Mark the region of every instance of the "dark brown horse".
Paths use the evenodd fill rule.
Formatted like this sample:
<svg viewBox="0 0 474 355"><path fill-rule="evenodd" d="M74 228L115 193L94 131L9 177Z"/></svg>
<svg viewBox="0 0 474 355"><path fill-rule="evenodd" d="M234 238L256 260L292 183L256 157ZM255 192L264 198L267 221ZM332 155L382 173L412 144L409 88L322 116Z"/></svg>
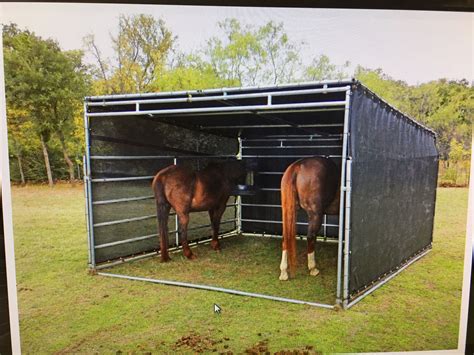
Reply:
<svg viewBox="0 0 474 355"><path fill-rule="evenodd" d="M331 214L337 214L339 210L339 190L340 175L337 167L329 158L313 157L299 160L291 164L286 170L281 181L281 197L283 228L283 240L280 280L288 280L288 266L291 274L293 274L296 266L296 210L298 205L305 210L308 216L307 247L308 268L310 275L317 276L320 271L316 268L314 252L315 237L321 226L324 213Z"/></svg>
<svg viewBox="0 0 474 355"><path fill-rule="evenodd" d="M190 259L195 258L187 243L187 230L190 212L208 211L210 218L213 232L211 245L214 250L219 250L218 234L221 218L226 208L226 204L233 189L238 183L243 183L246 175L245 167L243 162L235 161L215 162L210 164L201 171L195 171L187 167L174 165L165 168L159 171L154 178L152 185L156 201L157 210L158 228L160 239L161 260L165 262L170 260L168 252L168 218L171 207L175 210L179 221L179 237L185 256Z"/></svg>

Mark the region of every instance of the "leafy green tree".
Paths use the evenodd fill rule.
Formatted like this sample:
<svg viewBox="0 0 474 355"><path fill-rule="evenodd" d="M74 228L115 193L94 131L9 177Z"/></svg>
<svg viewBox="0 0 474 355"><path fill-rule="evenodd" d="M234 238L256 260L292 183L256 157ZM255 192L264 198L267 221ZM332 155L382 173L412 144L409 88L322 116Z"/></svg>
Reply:
<svg viewBox="0 0 474 355"><path fill-rule="evenodd" d="M271 21L265 25L258 28L243 25L236 19L233 18L217 23L225 38L213 37L208 40L204 53L204 57L209 63L218 77L231 82L238 81L242 86L254 85L277 84L296 80L297 69L301 63L298 55L301 44L291 42L284 30L282 23L278 24Z"/></svg>
<svg viewBox="0 0 474 355"><path fill-rule="evenodd" d="M94 72L96 80L94 84L94 90L96 94L108 94L142 92L151 91L153 81L163 72L173 46L175 38L162 19L156 19L152 16L141 14L132 16L121 15L119 19L118 32L116 36L111 35L114 52L114 58L104 58L95 42L94 35L89 35L84 40L86 47L96 60L97 64Z"/></svg>
<svg viewBox="0 0 474 355"><path fill-rule="evenodd" d="M49 185L53 187L53 175L50 160L49 144L56 133L62 143L62 148L65 161L69 165L70 177L74 178L74 169L71 169L69 156L66 149L65 138L72 124L73 117L79 107L85 91L85 75L82 64L82 52L62 52L57 42L50 39L44 39L27 30L21 31L16 25L12 24L3 28L4 38L5 76L8 117L15 117L21 112L22 121L28 121L39 139L44 160Z"/></svg>
<svg viewBox="0 0 474 355"><path fill-rule="evenodd" d="M321 55L317 57L312 60L311 64L304 69L304 80L314 81L327 80L339 80L350 77L348 76L347 71L350 65L350 62L346 61L343 65L339 66L335 64L331 63L330 58L322 53Z"/></svg>

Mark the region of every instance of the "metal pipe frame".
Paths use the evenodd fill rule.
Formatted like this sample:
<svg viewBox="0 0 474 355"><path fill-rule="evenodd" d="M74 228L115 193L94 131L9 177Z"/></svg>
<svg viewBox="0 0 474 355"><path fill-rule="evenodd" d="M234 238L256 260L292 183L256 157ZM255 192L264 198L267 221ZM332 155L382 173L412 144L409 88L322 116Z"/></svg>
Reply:
<svg viewBox="0 0 474 355"><path fill-rule="evenodd" d="M288 104L273 104L238 106L225 106L215 107L193 108L171 109L152 110L134 111L106 112L88 113L88 117L111 117L128 116L151 115L194 114L207 114L214 113L219 114L231 112L238 113L257 111L269 111L283 109L287 112L291 112L292 109L315 108L326 108L344 106L345 102L343 101L329 101L325 102L294 103Z"/></svg>
<svg viewBox="0 0 474 355"><path fill-rule="evenodd" d="M217 93L230 93L239 92L247 90L281 89L286 88L295 88L319 85L327 86L328 85L349 85L354 83L353 78L346 78L339 80L308 81L288 84L270 85L241 87L221 88L200 90L186 90L170 92L151 93L133 94L118 94L112 95L90 96L86 97L86 100L117 99L135 98L144 97L165 96L190 95L203 95Z"/></svg>
<svg viewBox="0 0 474 355"><path fill-rule="evenodd" d="M141 201L143 200L154 199L154 196L152 195L148 196L134 197L128 198L124 198L108 200L95 201L91 204L96 205L105 205L117 203L130 202Z"/></svg>
<svg viewBox="0 0 474 355"><path fill-rule="evenodd" d="M352 162L349 156L347 160L346 176L345 187L345 203L344 218L345 216L344 225L344 257L343 296L343 306L347 308L347 304L349 297L349 277L350 255L350 226L351 204L351 187L352 171L351 166Z"/></svg>
<svg viewBox="0 0 474 355"><path fill-rule="evenodd" d="M179 246L179 219L177 214L175 213L174 212L175 232L175 242L176 246ZM173 164L176 166L177 164L177 158L174 158Z"/></svg>
<svg viewBox="0 0 474 355"><path fill-rule="evenodd" d="M88 106L92 107L96 106L101 107L123 105L138 105L135 110L140 111L139 105L144 104L171 103L186 103L212 101L223 101L240 99L259 98L266 98L270 105L271 103L271 98L277 96L288 96L305 95L322 93L322 94L338 92L342 92L347 89L344 87L336 87L334 88L306 89L295 91L296 90L286 91L277 91L228 95L225 91L221 95L213 96L197 96L193 97L190 93L187 97L177 98L155 99L150 99L113 101L93 102L88 103Z"/></svg>
<svg viewBox="0 0 474 355"><path fill-rule="evenodd" d="M131 218L102 222L94 224L93 227L98 227L107 226L126 223L131 222L138 221L155 218L157 214L152 214L154 215L139 216ZM228 204L227 203L226 208L230 207L234 207L237 205L235 204ZM173 216L177 216L175 212L171 212L170 214L169 212L169 217Z"/></svg>
<svg viewBox="0 0 474 355"><path fill-rule="evenodd" d="M177 158L182 159L200 159L223 158L235 158L235 155L205 155L175 156L162 155L156 156L99 156L95 155L90 157L90 159L95 160L146 160L151 159L149 160L158 159L173 159L173 160Z"/></svg>
<svg viewBox="0 0 474 355"><path fill-rule="evenodd" d="M349 88L346 92L344 118L343 139L341 171L340 194L339 221L338 242L338 252L337 275L336 298L336 304L342 304L343 302L341 295L342 283L342 276L343 242L344 213L345 183L345 173L348 147L349 125L351 91Z"/></svg>
<svg viewBox="0 0 474 355"><path fill-rule="evenodd" d="M113 267L114 266L147 258L155 256L159 254L159 251L153 251L137 255L123 258L110 262L105 262L96 266L95 269L100 270ZM202 240L188 243L190 248L194 248L201 244L206 244L211 242L212 238L209 238ZM218 236L219 239L225 239L231 237L237 236L236 230L223 233ZM172 247L167 250L171 253L179 252L183 247L179 246Z"/></svg>
<svg viewBox="0 0 474 355"><path fill-rule="evenodd" d="M243 143L244 142L263 142L274 141L278 142L285 141L332 141L336 140L337 141L342 140L342 137L338 138L322 138L324 137L319 138L318 136L308 136L308 138L304 138L301 136L303 138L297 139L299 138L254 138L256 139L250 138L242 138ZM254 146L257 147L259 146Z"/></svg>
<svg viewBox="0 0 474 355"><path fill-rule="evenodd" d="M336 158L340 158L343 156L339 155L242 155L242 158L295 158L314 157L319 156L321 157Z"/></svg>
<svg viewBox="0 0 474 355"><path fill-rule="evenodd" d="M335 306L326 304L293 299L262 294L242 291L206 285L188 283L175 281L163 280L139 277L129 276L117 274L98 272L98 275L125 279L137 281L151 282L152 283L182 287L199 289L203 290L214 291L231 294L250 297L261 298L276 301L306 305L324 308L333 310Z"/></svg>
<svg viewBox="0 0 474 355"><path fill-rule="evenodd" d="M266 124L268 125L263 124L257 125L238 125L230 126L226 125L222 126L200 126L200 129L206 130L221 129L237 129L260 128L306 128L329 127L342 127L344 124L334 123L329 123L327 124L297 124L293 125L287 124Z"/></svg>
<svg viewBox="0 0 474 355"><path fill-rule="evenodd" d="M94 238L94 232L92 202L92 184L90 164L90 147L89 124L89 118L87 114L87 106L85 102L83 107L84 111L84 117L83 115L84 123L85 145L84 170L84 178L85 192L87 197L86 202L86 210L87 228L89 251L89 268L95 268L96 264L95 259L95 250L93 246L95 245Z"/></svg>
<svg viewBox="0 0 474 355"><path fill-rule="evenodd" d="M267 223L278 224L282 224L282 221L265 220L255 219L247 219L243 218L240 220L244 222L261 223ZM308 226L308 223L304 222L296 222L297 226L298 225ZM332 224L324 224L328 227L338 227L338 225Z"/></svg>
<svg viewBox="0 0 474 355"><path fill-rule="evenodd" d="M154 233L149 235L131 238L117 241L108 243L101 244L93 247L96 249L100 249L114 246L122 244L125 244L157 237L158 237L158 233ZM210 224L207 224L203 225L199 225L194 227L188 228L188 231L192 230L196 230L209 227L212 225ZM232 219L226 220L221 222L221 224L226 224L231 223L236 221L235 217L234 219ZM176 233L179 231L178 227L175 228L177 229L168 231L169 234ZM178 240L176 245L179 245L179 240Z"/></svg>
<svg viewBox="0 0 474 355"><path fill-rule="evenodd" d="M263 232L261 233L254 233L244 232L240 234L244 236L257 237L261 237L278 239L282 239L282 235L268 234ZM327 243L331 243L335 244L339 242L337 238L327 237L316 236L316 241L318 242ZM304 240L308 239L306 235L297 235L297 236L300 240Z"/></svg>
<svg viewBox="0 0 474 355"><path fill-rule="evenodd" d="M281 145L277 146L245 146L241 148L246 149L295 149L312 149L319 148L323 149L324 148L342 148L342 145L334 145L310 146L288 146Z"/></svg>

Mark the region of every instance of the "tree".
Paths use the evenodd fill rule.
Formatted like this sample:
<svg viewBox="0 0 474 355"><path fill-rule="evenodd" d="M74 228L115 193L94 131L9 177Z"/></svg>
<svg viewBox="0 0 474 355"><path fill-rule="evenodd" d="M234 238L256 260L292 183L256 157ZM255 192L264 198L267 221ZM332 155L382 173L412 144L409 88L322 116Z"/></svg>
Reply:
<svg viewBox="0 0 474 355"><path fill-rule="evenodd" d="M314 58L310 65L304 69L304 79L309 81L334 80L340 80L348 77L349 76L346 71L350 66L350 62L346 61L342 66L338 66L332 63L331 62L329 57L323 54L322 54L315 58Z"/></svg>
<svg viewBox="0 0 474 355"><path fill-rule="evenodd" d="M154 80L163 72L171 50L175 41L175 38L162 19L156 19L152 16L141 14L140 15L130 16L121 15L119 18L118 31L117 35L111 35L114 52L114 58L104 58L96 43L93 35L87 36L84 40L86 47L96 60L97 64L94 72L96 81L94 87L95 94L109 94L139 92L145 92L150 91Z"/></svg>
<svg viewBox="0 0 474 355"><path fill-rule="evenodd" d="M227 19L218 23L219 28L224 32L224 38L214 37L207 41L207 45L203 52L205 58L210 64L216 75L224 80L238 82L242 85L254 85L277 84L296 80L297 69L301 62L297 54L302 44L291 42L284 30L282 23L278 24L271 21L257 29L251 26L244 26L236 19Z"/></svg>
<svg viewBox="0 0 474 355"><path fill-rule="evenodd" d="M6 92L8 116L14 117L20 111L22 115L22 120L30 122L33 130L39 138L49 185L53 187L53 178L48 145L54 133L61 139L65 162L69 165L70 177L74 179L74 171L71 167L65 143L65 136L79 107L85 91L85 75L82 64L82 53L76 52L63 53L57 43L50 39L44 40L28 30L22 31L16 25L12 24L4 27L4 43Z"/></svg>

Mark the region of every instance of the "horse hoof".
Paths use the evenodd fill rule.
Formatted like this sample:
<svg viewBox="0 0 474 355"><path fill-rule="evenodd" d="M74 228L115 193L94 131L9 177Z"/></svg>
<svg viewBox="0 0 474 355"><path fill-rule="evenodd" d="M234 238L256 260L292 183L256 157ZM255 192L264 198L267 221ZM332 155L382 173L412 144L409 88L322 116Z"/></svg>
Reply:
<svg viewBox="0 0 474 355"><path fill-rule="evenodd" d="M161 256L161 260L159 260L163 263L171 261L171 258L168 256Z"/></svg>
<svg viewBox="0 0 474 355"><path fill-rule="evenodd" d="M287 281L289 278L288 273L284 272L283 271L280 275L279 280L283 281Z"/></svg>
<svg viewBox="0 0 474 355"><path fill-rule="evenodd" d="M311 276L315 276L319 275L320 272L319 271L317 268L312 269L310 270L310 274Z"/></svg>
<svg viewBox="0 0 474 355"><path fill-rule="evenodd" d="M193 254L190 254L188 255L185 256L190 260L193 260L197 258L197 256Z"/></svg>
<svg viewBox="0 0 474 355"><path fill-rule="evenodd" d="M212 249L216 251L220 251L220 246L218 242L215 242L211 241L211 245Z"/></svg>

